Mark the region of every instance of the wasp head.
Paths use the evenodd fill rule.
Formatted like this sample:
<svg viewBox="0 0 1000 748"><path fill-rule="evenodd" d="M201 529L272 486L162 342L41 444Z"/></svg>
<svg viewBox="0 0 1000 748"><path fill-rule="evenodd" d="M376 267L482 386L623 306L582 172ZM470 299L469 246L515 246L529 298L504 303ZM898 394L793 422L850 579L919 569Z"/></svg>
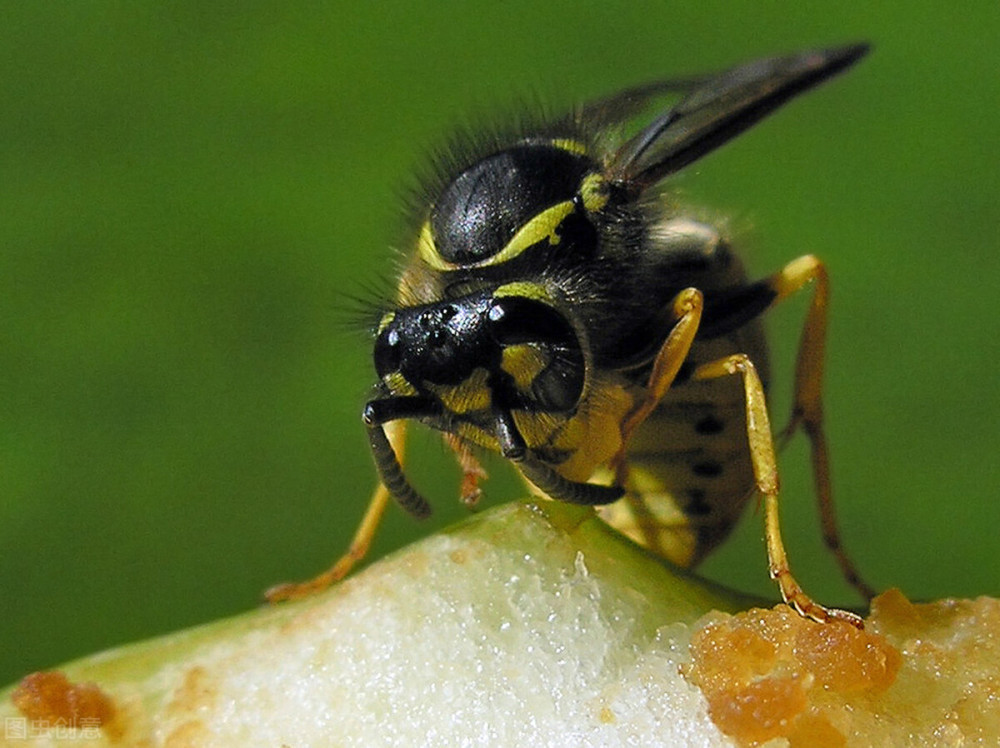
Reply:
<svg viewBox="0 0 1000 748"><path fill-rule="evenodd" d="M516 408L564 413L573 410L583 393L586 369L583 347L570 320L534 288L520 288L526 284L511 284L489 291L481 291L460 298L396 310L382 320L374 347L374 361L377 374L393 395L434 395L452 413L499 408L507 410Z"/></svg>

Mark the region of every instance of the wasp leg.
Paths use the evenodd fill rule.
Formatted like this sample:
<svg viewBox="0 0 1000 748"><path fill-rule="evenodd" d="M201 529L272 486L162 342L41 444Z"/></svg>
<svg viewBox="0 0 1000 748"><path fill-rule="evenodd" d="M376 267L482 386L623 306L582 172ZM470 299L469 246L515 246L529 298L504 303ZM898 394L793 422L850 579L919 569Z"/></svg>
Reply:
<svg viewBox="0 0 1000 748"><path fill-rule="evenodd" d="M609 464L615 475L617 485L624 485L627 478L626 452L629 440L635 430L656 408L671 386L688 355L700 323L704 306L703 294L695 288L687 288L678 293L673 302L673 311L676 321L656 356L647 385L645 397L621 424L621 447Z"/></svg>
<svg viewBox="0 0 1000 748"><path fill-rule="evenodd" d="M460 489L460 501L469 508L475 507L481 497L482 490L479 486L479 482L488 478L488 474L479 461L472 452L469 447L453 434L446 432L442 434L444 442L454 453L463 474Z"/></svg>
<svg viewBox="0 0 1000 748"><path fill-rule="evenodd" d="M804 592L791 573L780 530L778 507L779 480L773 439L768 416L764 389L755 367L746 354L736 354L697 367L691 377L696 380L710 379L731 375L741 375L744 389L749 450L757 489L763 497L766 541L770 575L777 583L784 601L802 615L818 622L844 621L860 628L864 625L860 617L848 611L827 608L815 602Z"/></svg>
<svg viewBox="0 0 1000 748"><path fill-rule="evenodd" d="M806 255L791 262L766 282L776 294L772 305L795 293L811 282L815 281L813 295L802 331L797 357L793 408L789 422L780 435L781 442L787 441L801 424L810 442L815 490L818 504L824 542L835 558L845 579L867 600L875 596L875 590L864 582L842 545L837 527L832 493L828 451L823 424L822 387L828 303L830 295L830 283L825 267L819 259L811 255Z"/></svg>
<svg viewBox="0 0 1000 748"><path fill-rule="evenodd" d="M297 583L285 583L273 586L264 593L267 602L274 603L301 599L322 591L345 577L367 554L391 497L389 490L380 482L374 492L364 515L345 553L328 569L311 579ZM403 420L385 424L389 440L396 455L400 457L404 455L406 424Z"/></svg>

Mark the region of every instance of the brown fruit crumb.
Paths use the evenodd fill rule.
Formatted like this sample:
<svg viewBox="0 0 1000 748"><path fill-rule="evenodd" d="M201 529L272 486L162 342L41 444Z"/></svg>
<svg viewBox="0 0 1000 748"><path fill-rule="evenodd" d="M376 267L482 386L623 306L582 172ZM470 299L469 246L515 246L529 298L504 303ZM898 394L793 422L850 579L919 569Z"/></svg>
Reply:
<svg viewBox="0 0 1000 748"><path fill-rule="evenodd" d="M684 670L687 679L701 688L708 700L710 716L719 728L742 745L756 745L778 737L786 737L792 745L841 746L847 741L833 719L838 710L829 696L872 694L884 691L894 682L902 661L899 652L881 635L838 622L821 624L806 619L782 604L770 610L755 609L711 623L695 633L691 645L692 663Z"/></svg>
<svg viewBox="0 0 1000 748"><path fill-rule="evenodd" d="M47 723L53 726L63 726L69 728L104 727L114 719L116 711L113 700L93 683L73 684L61 671L41 671L26 676L12 692L12 701L21 713L34 723Z"/></svg>

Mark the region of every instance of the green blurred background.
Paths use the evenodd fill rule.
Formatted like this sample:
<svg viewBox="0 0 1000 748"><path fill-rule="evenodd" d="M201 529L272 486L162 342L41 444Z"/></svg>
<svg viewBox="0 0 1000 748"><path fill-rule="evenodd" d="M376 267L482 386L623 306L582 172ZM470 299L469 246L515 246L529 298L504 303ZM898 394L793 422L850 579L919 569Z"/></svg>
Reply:
<svg viewBox="0 0 1000 748"><path fill-rule="evenodd" d="M347 297L390 286L393 245L401 246L397 193L426 149L471 112L498 111L528 93L560 105L665 75L713 70L754 57L867 38L877 46L872 56L848 75L807 96L675 180L686 197L719 208L743 240L752 271L763 275L806 251L825 257L835 280L826 405L845 543L875 586L899 585L913 597L1000 593L996 556L998 415L996 294L1000 288L997 127L1000 81L996 63L1000 3L879 3L876 9L850 10L835 2L481 3L294 3L102 2L6 4L0 21L0 683L94 650L225 616L257 605L266 586L318 572L344 548L364 508L374 476L358 416L372 378L366 337L346 324ZM783 454L786 531L793 566L809 590L826 602L855 603L818 539L804 444L794 443ZM464 515L454 498L457 472L434 435L414 434L413 479L436 500L436 518L417 525L393 507L375 549L376 556ZM736 537L704 567L712 577L770 597L759 518L747 517ZM801 300L772 314L778 422L787 411L788 374L804 306ZM490 503L521 492L505 467L495 463Z"/></svg>

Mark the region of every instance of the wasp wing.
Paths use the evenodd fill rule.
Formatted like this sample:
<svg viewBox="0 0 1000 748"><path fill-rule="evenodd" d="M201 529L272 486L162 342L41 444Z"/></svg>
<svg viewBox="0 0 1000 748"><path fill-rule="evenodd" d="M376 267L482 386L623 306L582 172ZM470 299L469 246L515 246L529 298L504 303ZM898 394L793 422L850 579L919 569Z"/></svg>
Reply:
<svg viewBox="0 0 1000 748"><path fill-rule="evenodd" d="M615 106L627 114L645 103L651 95L683 89L687 93L678 103L623 145L612 158L607 174L612 181L630 191L640 192L737 136L794 97L849 67L868 52L868 44L857 44L834 49L804 52L796 55L764 59L739 66L714 76L686 81L671 81L632 89L591 106L596 116L607 116Z"/></svg>
<svg viewBox="0 0 1000 748"><path fill-rule="evenodd" d="M653 99L671 94L686 94L703 85L715 76L703 76L672 79L653 82L632 87L595 101L585 103L575 115L575 120L589 129L598 131L626 123L641 113Z"/></svg>

